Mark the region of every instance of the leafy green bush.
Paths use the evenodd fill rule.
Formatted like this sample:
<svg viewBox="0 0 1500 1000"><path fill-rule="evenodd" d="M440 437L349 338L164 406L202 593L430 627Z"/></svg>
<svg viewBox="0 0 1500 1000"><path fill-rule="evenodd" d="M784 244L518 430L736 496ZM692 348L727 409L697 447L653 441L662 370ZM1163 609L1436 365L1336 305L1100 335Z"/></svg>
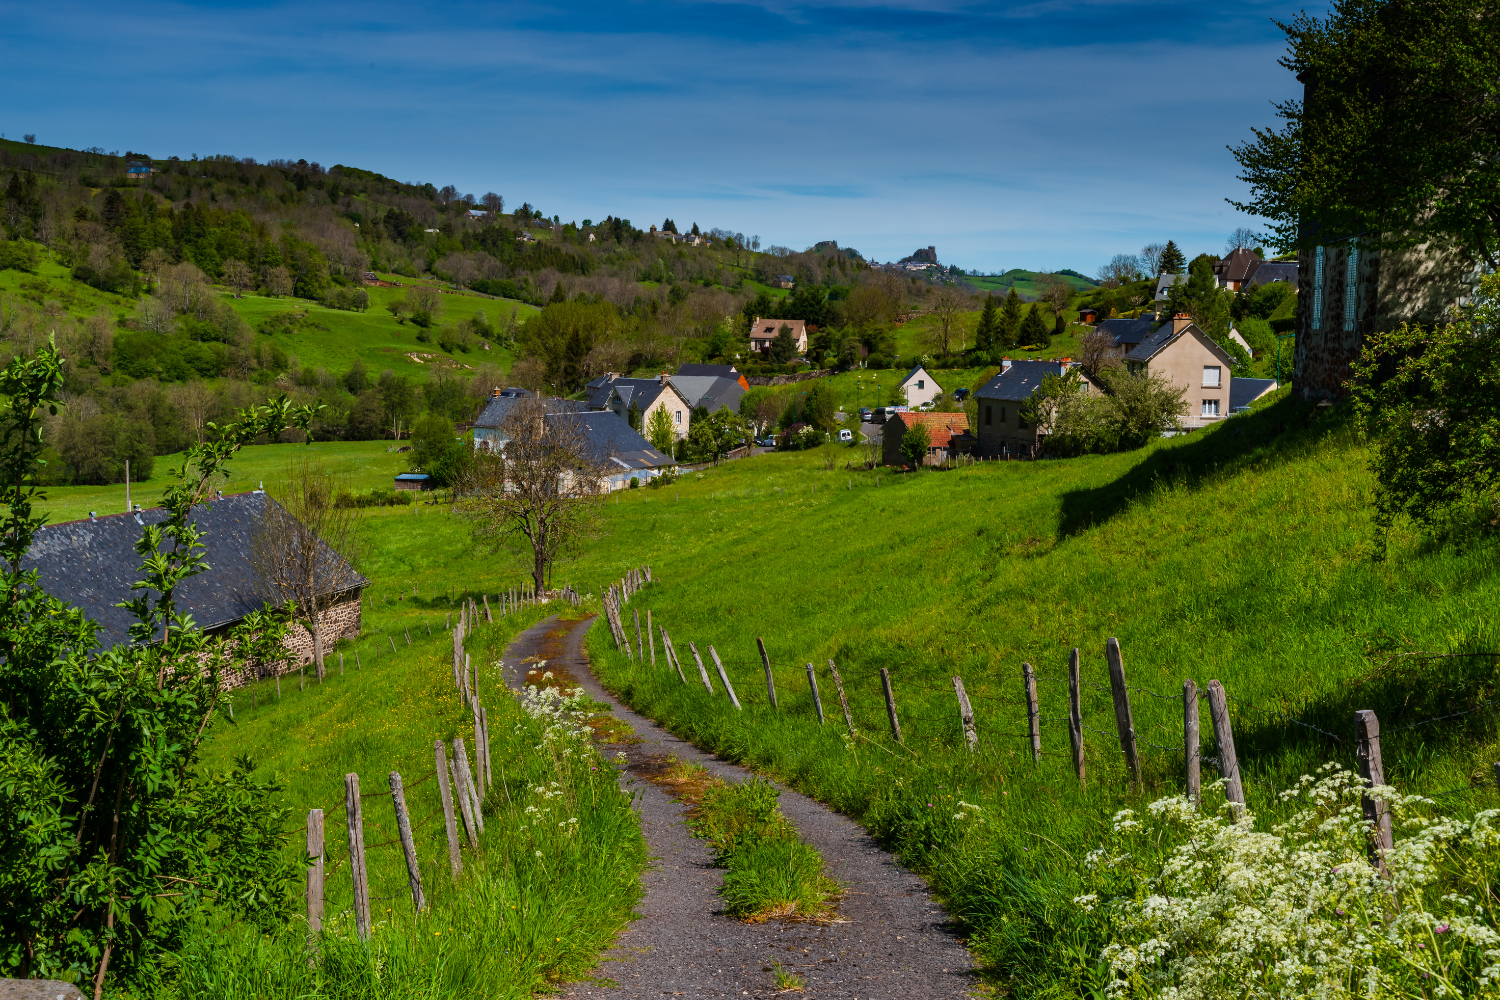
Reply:
<svg viewBox="0 0 1500 1000"><path fill-rule="evenodd" d="M35 272L37 265L37 254L34 245L22 240L0 241L0 270L13 270L25 272Z"/></svg>
<svg viewBox="0 0 1500 1000"><path fill-rule="evenodd" d="M335 498L334 504L339 507L354 507L359 508L389 506L410 506L414 501L414 491L400 491L392 489L373 489L366 493L358 494L348 491L341 492Z"/></svg>

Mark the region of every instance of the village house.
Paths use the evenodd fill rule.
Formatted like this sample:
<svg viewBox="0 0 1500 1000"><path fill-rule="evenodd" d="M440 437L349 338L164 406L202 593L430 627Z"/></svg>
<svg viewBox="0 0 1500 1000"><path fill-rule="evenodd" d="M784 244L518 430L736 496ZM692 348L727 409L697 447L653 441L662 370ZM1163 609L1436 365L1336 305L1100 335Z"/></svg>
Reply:
<svg viewBox="0 0 1500 1000"><path fill-rule="evenodd" d="M88 618L100 624L99 643L103 647L132 643L128 630L136 618L119 603L137 595L130 587L139 577L140 556L133 550L145 526L164 523L170 514L162 507L45 526L36 534L21 568L37 571L45 591L80 608ZM255 567L252 555L255 537L265 522L266 505L277 503L260 490L221 497L194 509L193 521L203 533L209 568L180 583L173 594L178 611L191 616L207 634L225 633L241 622L246 615L280 601ZM325 585L319 597L330 600L322 619L325 651L344 638L357 638L361 630L361 595L370 582L340 558L337 572ZM313 636L298 623L289 633L285 643L296 665L312 662ZM236 687L250 678L237 673L224 680Z"/></svg>
<svg viewBox="0 0 1500 1000"><path fill-rule="evenodd" d="M714 375L685 375L680 372L671 377L671 384L687 401L691 411L701 407L710 414L721 409L728 409L737 413L746 389L740 378L732 378ZM716 367L712 366L691 366L696 367Z"/></svg>
<svg viewBox="0 0 1500 1000"><path fill-rule="evenodd" d="M1232 357L1186 317L1178 317L1163 325L1123 357L1128 370L1162 375L1174 385L1182 388L1189 409L1181 424L1188 429L1207 425L1225 417L1230 411Z"/></svg>
<svg viewBox="0 0 1500 1000"><path fill-rule="evenodd" d="M153 172L153 168L149 164L139 161L132 160L128 164L126 171L126 179L129 181L136 181L149 180Z"/></svg>
<svg viewBox="0 0 1500 1000"><path fill-rule="evenodd" d="M546 420L575 421L587 447L596 459L609 469L605 477L607 490L628 488L632 479L644 483L677 466L675 459L656 449L622 417L609 410L591 410L586 402L552 399L546 401ZM503 455L509 439L504 420L524 396L503 395L498 388L474 423L474 449Z"/></svg>
<svg viewBox="0 0 1500 1000"><path fill-rule="evenodd" d="M676 441L685 438L690 428L692 404L672 382L672 377L664 372L657 377L644 379L624 377L616 373L608 373L587 383L587 409L594 411L610 410L634 426L644 435L648 433L653 412L659 409L666 410ZM632 410L639 415L638 426L632 419Z"/></svg>
<svg viewBox="0 0 1500 1000"><path fill-rule="evenodd" d="M1057 361L1014 361L1002 358L1002 371L979 388L974 395L977 407L976 450L981 457L992 458L1013 455L1032 455L1042 437L1037 426L1026 420L1021 410L1041 386L1047 376L1061 376L1079 367L1068 358ZM1097 392L1100 388L1079 371L1083 392Z"/></svg>
<svg viewBox="0 0 1500 1000"><path fill-rule="evenodd" d="M789 326L796 345L796 353L800 355L806 352L808 345L808 340L805 321L788 319L768 319L757 317L751 327L750 337L751 349L762 353L769 352L772 343L778 335L782 326Z"/></svg>
<svg viewBox="0 0 1500 1000"><path fill-rule="evenodd" d="M938 465L960 453L966 453L972 450L974 439L969 433L968 416L964 413L919 413L907 411L893 414L886 422L882 436L882 461L886 466L897 467L911 464L902 452L901 445L907 430L919 424L926 425L929 435L928 453L923 460L923 465Z"/></svg>
<svg viewBox="0 0 1500 1000"><path fill-rule="evenodd" d="M676 375L684 377L698 377L703 376L727 378L737 382L746 391L751 388L745 376L732 365L694 364L682 364Z"/></svg>
<svg viewBox="0 0 1500 1000"><path fill-rule="evenodd" d="M943 392L942 388L922 366L918 364L899 382L899 387L905 391L905 397L908 406L915 408L930 404Z"/></svg>

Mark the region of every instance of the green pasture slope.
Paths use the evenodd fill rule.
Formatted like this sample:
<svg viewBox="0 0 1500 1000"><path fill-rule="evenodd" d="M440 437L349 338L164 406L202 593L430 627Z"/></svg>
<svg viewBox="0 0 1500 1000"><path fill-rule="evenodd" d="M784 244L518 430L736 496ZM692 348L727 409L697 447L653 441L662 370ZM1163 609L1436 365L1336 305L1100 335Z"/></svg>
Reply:
<svg viewBox="0 0 1500 1000"><path fill-rule="evenodd" d="M1000 275L978 276L964 276L963 280L978 287L982 291L992 291L1002 295L1007 293L1013 286L1019 295L1034 299L1042 293L1036 280L1042 272L1030 271L1016 267ZM1064 277L1076 290L1086 292L1098 287L1098 283L1075 275L1064 275Z"/></svg>
<svg viewBox="0 0 1500 1000"><path fill-rule="evenodd" d="M832 448L832 472L817 452L758 456L687 476L679 487L629 492L607 509L612 531L571 574L577 579L615 578L625 563L649 562L658 579L632 603L668 628L677 647L719 651L746 710L671 673L626 662L601 626L590 632L590 651L606 683L681 736L784 780L859 819L935 885L993 978L1023 996L1062 996L1101 988L1102 927L1070 902L1081 891L1078 859L1104 840L1112 813L1181 791L1182 681L1220 679L1228 691L1249 804L1267 823L1280 813L1275 793L1329 759L1353 767L1353 711L1372 707L1383 719L1386 777L1405 792L1461 791L1442 801L1459 813L1500 805L1490 770L1500 746L1490 711L1396 733L1402 726L1479 704L1497 689L1492 660L1390 659L1397 652L1500 649L1500 546L1493 540L1441 545L1398 529L1381 559L1371 519L1368 451L1338 411L1319 420L1308 407L1284 398L1215 428L1120 455L901 474L846 471L855 449ZM1121 640L1141 745L1143 787L1131 790L1115 738L1104 646L1111 635ZM1088 788L1073 779L1066 729L1067 651L1081 649ZM1037 668L1043 756L1033 765L1027 738L1021 663ZM950 680L961 675L973 701L981 744L972 756L964 748ZM905 745L889 737L878 668L890 669ZM827 660L841 670L859 736L849 746ZM770 710L755 638L765 638L782 707ZM803 664L817 664L827 724L817 725ZM981 806L984 823L956 819L958 800ZM1205 755L1213 756L1212 731L1202 707Z"/></svg>
<svg viewBox="0 0 1500 1000"><path fill-rule="evenodd" d="M512 637L554 611L534 607L502 619L494 600L502 590L522 580L518 571L467 545L467 528L438 506L399 512L363 511L361 568L371 579L360 639L340 642L330 655L325 683L294 675L234 691L232 723L221 721L204 747L203 766L223 770L243 755L288 782L280 804L289 810L290 856L302 858L298 833L310 807L325 810L328 863L326 913L332 916L329 958L319 974L309 970L298 921L270 937L213 928L192 938L183 954L181 993L254 1000L267 996L364 996L373 975L383 978L382 998L522 998L585 973L624 925L638 897L645 852L637 821L598 755L569 756L542 749L541 728L504 689L497 662ZM480 625L467 644L489 716L496 781L485 807L487 829L477 856L464 845L465 875L456 886L450 878L438 790L433 779L433 740L464 737L473 752L473 723L451 683L449 621L465 597L488 594L496 623ZM375 935L368 949L354 942L342 804L345 773L360 774ZM402 773L430 908L414 914L387 784L390 771ZM537 794L555 780L565 793L558 801ZM541 806L543 823L525 809Z"/></svg>

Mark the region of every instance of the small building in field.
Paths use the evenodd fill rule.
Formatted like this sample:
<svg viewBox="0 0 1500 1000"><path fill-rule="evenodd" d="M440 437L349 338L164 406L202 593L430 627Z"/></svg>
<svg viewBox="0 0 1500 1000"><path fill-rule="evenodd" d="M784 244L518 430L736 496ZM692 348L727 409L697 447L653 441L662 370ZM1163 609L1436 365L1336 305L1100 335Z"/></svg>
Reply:
<svg viewBox="0 0 1500 1000"><path fill-rule="evenodd" d="M902 453L901 446L906 433L911 427L921 424L926 426L929 434L928 454L923 460L923 465L937 465L967 449L972 450L973 437L969 434L968 418L965 413L922 413L906 411L893 414L887 421L882 432L882 463L891 467L910 466L910 462Z"/></svg>
<svg viewBox="0 0 1500 1000"><path fill-rule="evenodd" d="M133 160L128 163L126 171L126 179L129 181L136 181L149 180L153 173L153 167L146 163L139 161Z"/></svg>
<svg viewBox="0 0 1500 1000"><path fill-rule="evenodd" d="M1077 323L1089 325L1094 325L1098 322L1100 311L1094 307L1080 307Z"/></svg>
<svg viewBox="0 0 1500 1000"><path fill-rule="evenodd" d="M942 388L922 366L918 365L911 370L898 385L905 390L907 405L914 409L932 402L943 392Z"/></svg>
<svg viewBox="0 0 1500 1000"><path fill-rule="evenodd" d="M809 346L805 320L765 318L757 317L751 327L750 340L752 350L763 353L768 353L781 328L785 326L790 327L792 336L795 342L797 355L804 354Z"/></svg>
<svg viewBox="0 0 1500 1000"><path fill-rule="evenodd" d="M140 594L130 588L139 577L140 556L133 550L146 526L163 524L170 516L163 507L49 525L37 533L22 564L23 570L36 570L45 591L74 605L99 626L98 643L101 648L133 644L128 631L136 618L119 604ZM279 601L256 568L253 554L256 537L267 525L267 506L277 503L262 491L220 497L193 510L193 522L203 533L208 569L183 581L173 593L178 611L189 614L206 633L221 634L238 625L247 614ZM362 628L361 595L370 582L340 558L321 592L327 602L321 618L325 652L341 639L358 637ZM299 623L289 633L285 643L292 656L288 670L313 661L313 636ZM224 677L225 683L234 687L254 678L253 668Z"/></svg>
<svg viewBox="0 0 1500 1000"><path fill-rule="evenodd" d="M790 275L777 275L776 280L777 286L783 289L792 289L795 283L794 276Z"/></svg>
<svg viewBox="0 0 1500 1000"><path fill-rule="evenodd" d="M403 473L395 477L394 484L394 489L400 491L426 491L435 488L430 475L425 473Z"/></svg>

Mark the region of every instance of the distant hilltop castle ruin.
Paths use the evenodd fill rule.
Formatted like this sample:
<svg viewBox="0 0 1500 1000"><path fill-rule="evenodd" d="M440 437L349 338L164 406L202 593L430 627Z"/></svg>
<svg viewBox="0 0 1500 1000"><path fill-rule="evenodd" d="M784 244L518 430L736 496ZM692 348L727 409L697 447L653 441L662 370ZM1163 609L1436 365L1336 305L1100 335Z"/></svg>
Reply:
<svg viewBox="0 0 1500 1000"><path fill-rule="evenodd" d="M918 249L911 255L899 261L897 266L903 266L913 270L918 270L938 266L938 259L934 245L923 249Z"/></svg>

